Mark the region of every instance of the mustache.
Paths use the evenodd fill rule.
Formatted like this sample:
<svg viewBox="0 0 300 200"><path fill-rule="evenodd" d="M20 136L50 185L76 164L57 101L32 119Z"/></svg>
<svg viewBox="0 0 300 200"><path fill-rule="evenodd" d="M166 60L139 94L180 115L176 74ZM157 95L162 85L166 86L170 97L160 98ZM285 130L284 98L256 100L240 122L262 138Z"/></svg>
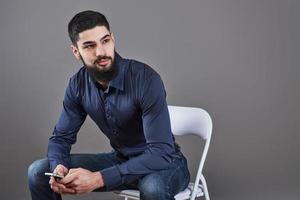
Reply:
<svg viewBox="0 0 300 200"><path fill-rule="evenodd" d="M108 56L98 56L96 60L94 62L95 65L96 63L101 61L103 59L108 59L112 60L112 57Z"/></svg>

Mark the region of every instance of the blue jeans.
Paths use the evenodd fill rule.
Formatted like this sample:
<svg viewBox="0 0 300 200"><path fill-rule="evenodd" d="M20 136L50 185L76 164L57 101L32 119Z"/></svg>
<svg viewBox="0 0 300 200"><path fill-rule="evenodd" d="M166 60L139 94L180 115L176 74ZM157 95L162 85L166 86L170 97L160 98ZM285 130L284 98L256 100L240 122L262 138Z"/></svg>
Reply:
<svg viewBox="0 0 300 200"><path fill-rule="evenodd" d="M119 187L112 190L135 189L140 190L140 200L174 200L175 195L186 188L189 182L190 178L186 159L180 151L178 151L172 161L168 168L163 170L146 175L137 180L135 180L129 183L125 183ZM32 198L32 200L62 200L61 195L53 192L49 185L49 178L44 175L45 172L49 172L49 163L47 158L35 161L31 164L28 170L28 176L29 186ZM124 158L120 157L115 151L109 153L91 154L71 154L71 168L76 168L80 167L92 171L98 171L121 163L125 161ZM101 188L95 191L108 191L104 188Z"/></svg>

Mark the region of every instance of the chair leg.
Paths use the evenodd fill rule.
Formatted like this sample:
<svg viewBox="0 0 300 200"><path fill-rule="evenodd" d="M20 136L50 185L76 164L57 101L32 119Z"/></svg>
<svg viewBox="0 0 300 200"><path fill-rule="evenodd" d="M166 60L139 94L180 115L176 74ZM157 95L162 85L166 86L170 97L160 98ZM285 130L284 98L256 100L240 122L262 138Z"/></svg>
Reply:
<svg viewBox="0 0 300 200"><path fill-rule="evenodd" d="M210 200L208 189L206 181L203 175L201 175L200 178L203 186L203 190L204 194L206 200Z"/></svg>

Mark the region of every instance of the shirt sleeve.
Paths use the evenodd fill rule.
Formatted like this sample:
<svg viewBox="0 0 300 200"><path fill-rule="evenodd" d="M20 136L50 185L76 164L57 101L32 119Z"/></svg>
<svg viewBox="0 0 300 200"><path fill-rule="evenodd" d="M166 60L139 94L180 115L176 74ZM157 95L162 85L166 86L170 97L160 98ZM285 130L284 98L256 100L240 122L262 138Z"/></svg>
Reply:
<svg viewBox="0 0 300 200"><path fill-rule="evenodd" d="M141 88L139 102L142 113L143 129L147 145L146 149L141 155L131 158L127 161L119 165L117 165L101 171L105 184L108 189L118 186L125 183L131 182L147 174L167 168L172 159L172 155L174 152L174 139L171 130L170 121L166 99L166 94L163 83L160 77L157 73L153 72L151 75L145 78Z"/></svg>
<svg viewBox="0 0 300 200"><path fill-rule="evenodd" d="M52 135L49 140L48 145L48 151L47 155L50 165L50 170L53 171L55 167L59 164L61 164L68 168L70 167L70 152L72 144L76 143L76 138L77 134L87 115L80 103L79 98L78 85L73 76L70 80L66 90L63 102L63 108L60 116L58 122L57 122Z"/></svg>

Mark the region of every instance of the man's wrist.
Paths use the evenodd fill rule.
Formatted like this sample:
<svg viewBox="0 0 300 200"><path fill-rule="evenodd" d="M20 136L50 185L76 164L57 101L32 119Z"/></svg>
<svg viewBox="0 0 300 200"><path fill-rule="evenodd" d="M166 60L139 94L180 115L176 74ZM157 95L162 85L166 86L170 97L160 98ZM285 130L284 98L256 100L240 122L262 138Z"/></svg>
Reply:
<svg viewBox="0 0 300 200"><path fill-rule="evenodd" d="M96 179L96 185L97 187L95 188L99 188L104 187L104 182L101 172L97 171L98 172L94 172Z"/></svg>

